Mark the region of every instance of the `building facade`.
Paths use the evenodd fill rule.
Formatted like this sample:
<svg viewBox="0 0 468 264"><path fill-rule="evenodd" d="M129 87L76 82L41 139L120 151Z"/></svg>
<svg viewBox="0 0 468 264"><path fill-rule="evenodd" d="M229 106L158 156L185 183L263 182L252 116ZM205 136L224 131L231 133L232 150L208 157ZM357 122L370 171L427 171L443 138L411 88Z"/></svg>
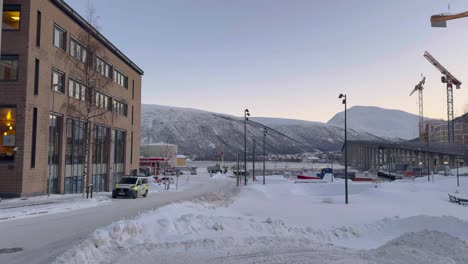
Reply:
<svg viewBox="0 0 468 264"><path fill-rule="evenodd" d="M447 122L440 122L434 121L436 122L428 122L427 125L428 132L429 138L428 136L429 143L439 144L448 143L448 127ZM454 121L454 144L468 144L468 123L458 121ZM423 138L424 143L428 138Z"/></svg>
<svg viewBox="0 0 468 264"><path fill-rule="evenodd" d="M142 70L113 45L82 17L62 0L4 0L3 11L0 75L0 197L30 196L48 193L81 193L86 183L92 183L95 191L108 191L121 176L130 174L139 167L139 155ZM89 177L83 177L86 167Z"/></svg>

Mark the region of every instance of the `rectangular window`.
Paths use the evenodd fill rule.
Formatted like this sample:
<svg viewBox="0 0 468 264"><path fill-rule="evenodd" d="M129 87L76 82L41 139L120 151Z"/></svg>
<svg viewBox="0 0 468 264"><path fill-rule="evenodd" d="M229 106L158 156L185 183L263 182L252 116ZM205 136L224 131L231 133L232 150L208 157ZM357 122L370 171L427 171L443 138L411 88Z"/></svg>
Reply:
<svg viewBox="0 0 468 264"><path fill-rule="evenodd" d="M66 31L56 25L54 25L53 33L54 31L53 40L54 46L61 49L66 50Z"/></svg>
<svg viewBox="0 0 468 264"><path fill-rule="evenodd" d="M2 28L4 30L20 30L21 9L21 5L4 5L3 7Z"/></svg>
<svg viewBox="0 0 468 264"><path fill-rule="evenodd" d="M84 63L86 63L87 55L87 51L85 47L76 40L72 38L70 38L70 47L69 51L71 56L75 58Z"/></svg>
<svg viewBox="0 0 468 264"><path fill-rule="evenodd" d="M102 58L96 57L96 71L102 75L108 78L111 78L111 68L110 64L101 59Z"/></svg>
<svg viewBox="0 0 468 264"><path fill-rule="evenodd" d="M130 157L130 164L132 164L133 156L133 139L134 135L132 131L131 134L131 142Z"/></svg>
<svg viewBox="0 0 468 264"><path fill-rule="evenodd" d="M64 73L59 71L55 69L52 69L52 80L51 89L58 92L64 93L65 91L65 86L64 88L65 81L65 77Z"/></svg>
<svg viewBox="0 0 468 264"><path fill-rule="evenodd" d="M36 149L37 131L37 109L35 106L33 109L33 117L32 132L32 136L31 155L31 168L35 168L36 158Z"/></svg>
<svg viewBox="0 0 468 264"><path fill-rule="evenodd" d="M18 80L18 64L19 64L17 55L2 55L0 61L0 81L14 81Z"/></svg>
<svg viewBox="0 0 468 264"><path fill-rule="evenodd" d="M86 86L80 82L73 79L69 78L69 96L78 100L85 101L86 99Z"/></svg>
<svg viewBox="0 0 468 264"><path fill-rule="evenodd" d="M111 105L110 102L111 98L108 96L98 92L97 91L95 99L96 106L100 107L101 108L110 110L111 109Z"/></svg>
<svg viewBox="0 0 468 264"><path fill-rule="evenodd" d="M132 80L132 100L134 100L134 80Z"/></svg>
<svg viewBox="0 0 468 264"><path fill-rule="evenodd" d="M131 122L131 125L135 124L134 123L134 107L132 104Z"/></svg>
<svg viewBox="0 0 468 264"><path fill-rule="evenodd" d="M16 106L0 106L0 131L1 135L0 148L0 163L14 162L16 153Z"/></svg>
<svg viewBox="0 0 468 264"><path fill-rule="evenodd" d="M38 95L39 83L39 69L40 63L38 59L35 59L35 67L34 84L34 95Z"/></svg>
<svg viewBox="0 0 468 264"><path fill-rule="evenodd" d="M40 47L41 35L41 13L39 10L37 13L37 23L36 27L37 25L36 32L36 46L39 47Z"/></svg>
<svg viewBox="0 0 468 264"><path fill-rule="evenodd" d="M124 103L114 99L113 102L113 108L112 106L113 112L114 112L124 116L127 116L127 104Z"/></svg>
<svg viewBox="0 0 468 264"><path fill-rule="evenodd" d="M125 131L118 130L114 130L114 163L125 163L125 139L126 141Z"/></svg>
<svg viewBox="0 0 468 264"><path fill-rule="evenodd" d="M124 74L117 70L114 70L114 82L115 82L119 85L123 87L128 88L128 77L124 75Z"/></svg>
<svg viewBox="0 0 468 264"><path fill-rule="evenodd" d="M114 154L113 175L113 183L117 183L124 174L125 165L126 149L126 132L121 130L114 130Z"/></svg>

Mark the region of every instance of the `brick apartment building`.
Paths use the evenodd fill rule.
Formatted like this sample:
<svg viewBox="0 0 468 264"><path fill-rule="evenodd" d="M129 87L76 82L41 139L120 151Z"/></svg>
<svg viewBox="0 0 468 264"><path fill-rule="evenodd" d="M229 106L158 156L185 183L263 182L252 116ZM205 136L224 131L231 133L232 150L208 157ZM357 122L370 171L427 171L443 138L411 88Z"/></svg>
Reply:
<svg viewBox="0 0 468 264"><path fill-rule="evenodd" d="M97 31L81 16L62 0L4 0L2 26L0 77L0 197L28 196L49 193L81 193L85 182L83 178L84 162L88 159L89 181L97 191L107 191L123 175L127 175L139 168L141 94L141 83L143 71ZM85 149L86 130L91 132L90 156L86 160Z"/></svg>

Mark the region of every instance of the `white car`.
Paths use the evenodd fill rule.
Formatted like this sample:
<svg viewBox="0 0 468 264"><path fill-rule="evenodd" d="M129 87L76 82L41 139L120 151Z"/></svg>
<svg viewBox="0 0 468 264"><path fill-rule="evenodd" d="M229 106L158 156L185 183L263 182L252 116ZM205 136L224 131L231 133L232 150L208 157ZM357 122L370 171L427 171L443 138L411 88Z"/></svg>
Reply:
<svg viewBox="0 0 468 264"><path fill-rule="evenodd" d="M112 192L112 198L117 198L117 196L131 197L131 198L135 199L139 196L147 197L149 189L148 179L145 177L125 176L118 182L120 183L115 184L114 188Z"/></svg>

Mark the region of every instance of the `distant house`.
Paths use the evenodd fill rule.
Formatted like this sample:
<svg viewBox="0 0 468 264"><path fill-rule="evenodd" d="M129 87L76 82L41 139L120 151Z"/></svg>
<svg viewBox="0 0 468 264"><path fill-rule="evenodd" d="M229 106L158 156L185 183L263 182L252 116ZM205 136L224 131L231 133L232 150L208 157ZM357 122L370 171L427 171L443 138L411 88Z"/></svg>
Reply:
<svg viewBox="0 0 468 264"><path fill-rule="evenodd" d="M311 157L307 157L303 158L302 162L303 160L303 162L318 163L320 160L320 158L313 156Z"/></svg>
<svg viewBox="0 0 468 264"><path fill-rule="evenodd" d="M186 159L187 159L185 155L177 155L177 163L176 163L177 165L175 166L185 166L186 164Z"/></svg>

